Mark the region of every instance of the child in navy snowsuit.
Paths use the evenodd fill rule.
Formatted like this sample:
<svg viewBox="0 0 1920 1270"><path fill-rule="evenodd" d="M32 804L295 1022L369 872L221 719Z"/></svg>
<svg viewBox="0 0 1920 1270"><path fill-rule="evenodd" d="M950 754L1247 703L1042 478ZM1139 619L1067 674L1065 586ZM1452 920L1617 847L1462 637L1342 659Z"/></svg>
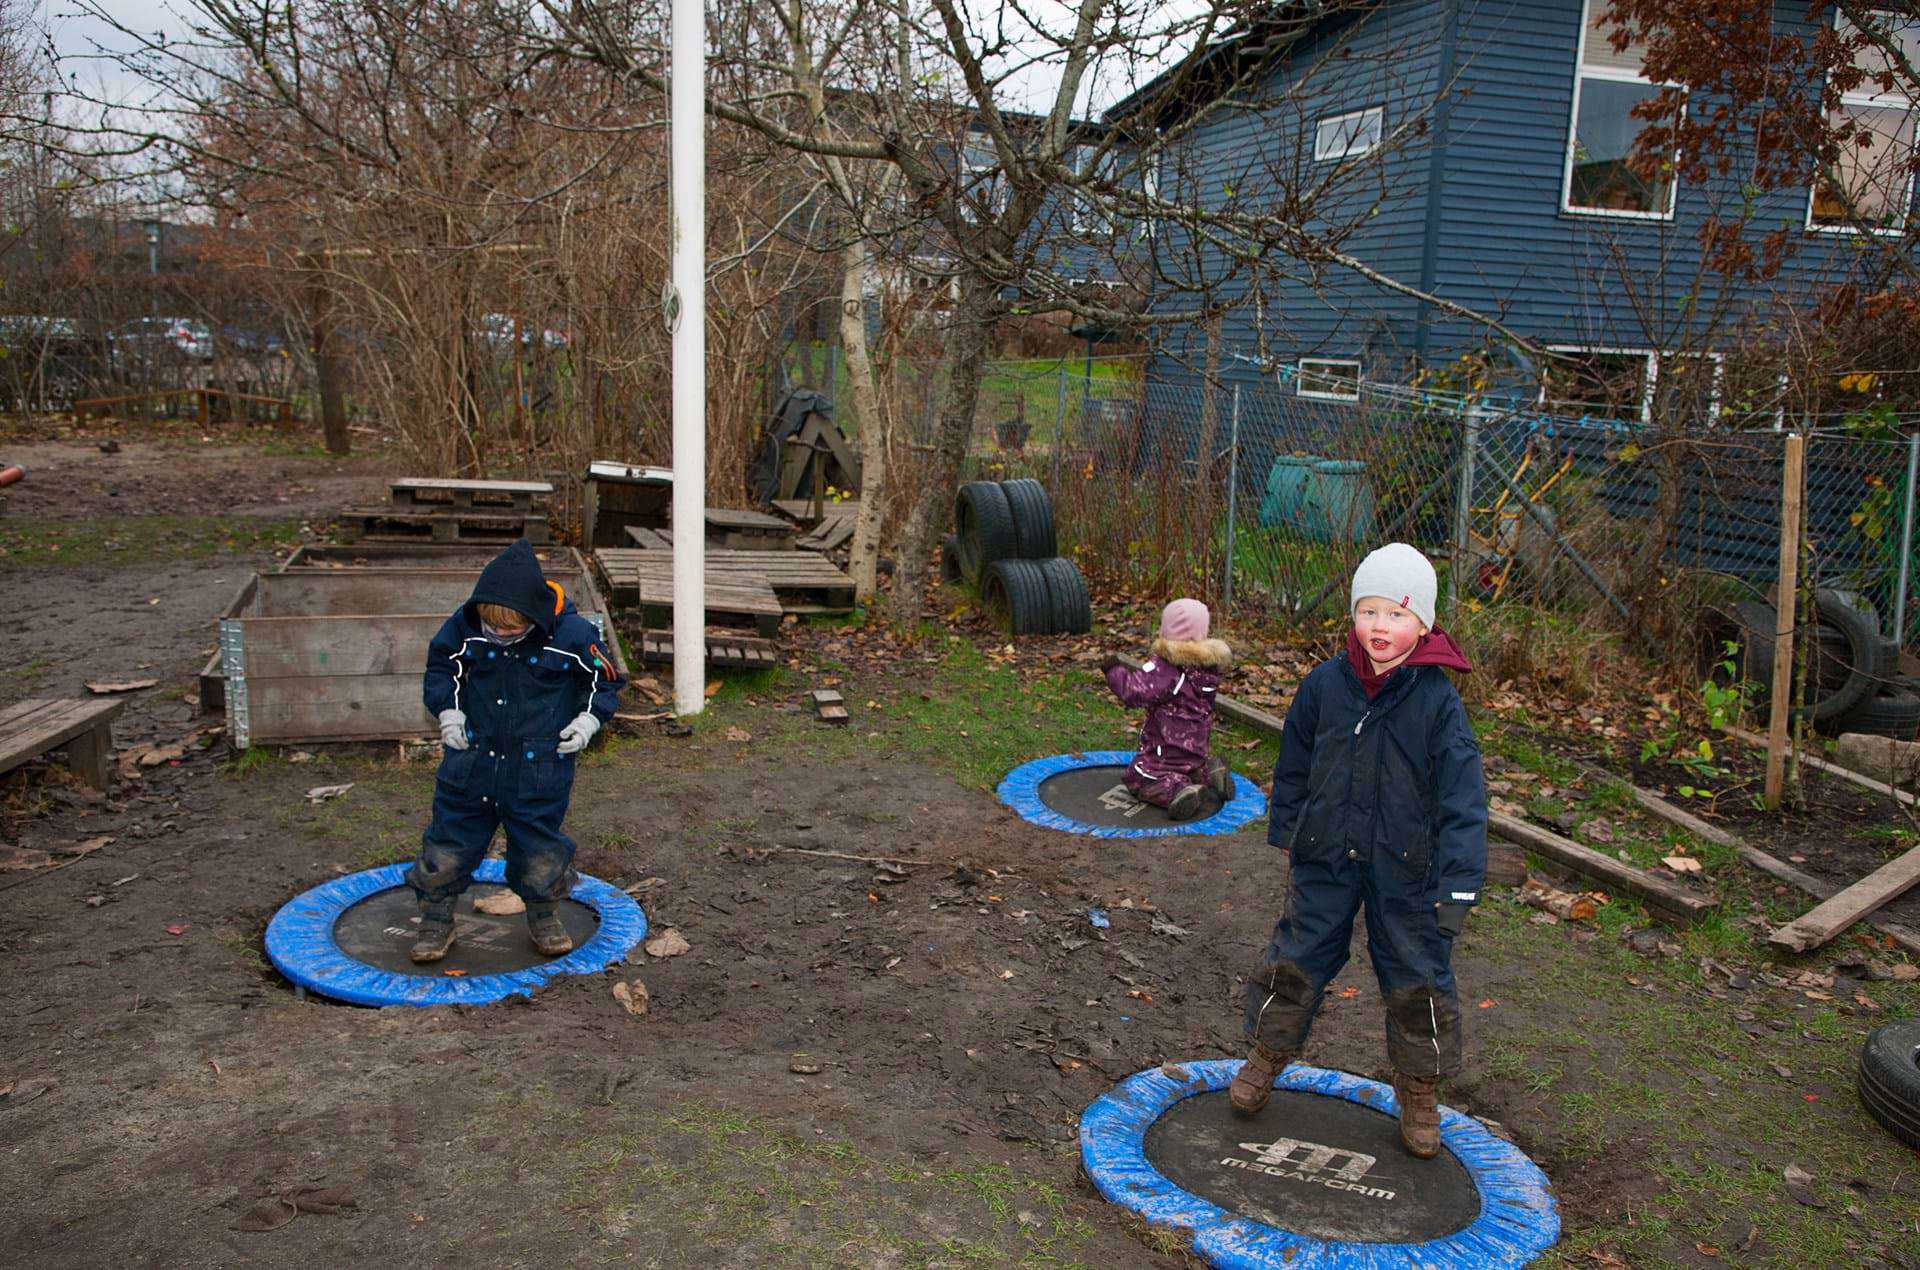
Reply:
<svg viewBox="0 0 1920 1270"><path fill-rule="evenodd" d="M1465 672L1471 667L1451 638L1433 627L1437 583L1432 565L1410 545L1392 544L1369 555L1353 576L1352 623L1346 651L1309 672L1288 710L1272 789L1269 843L1291 853L1287 901L1268 948L1246 987L1245 1023L1253 1051L1230 1087L1231 1104L1244 1115L1259 1112L1280 1072L1301 1053L1326 987L1348 960L1354 917L1365 905L1368 948L1385 1002L1387 1045L1407 1150L1425 1159L1438 1152L1437 1082L1457 1072L1461 1055L1461 1018L1451 965L1452 943L1479 897L1485 872L1487 807L1480 752L1460 697L1442 668Z"/></svg>
<svg viewBox="0 0 1920 1270"><path fill-rule="evenodd" d="M1122 779L1138 799L1167 810L1173 820L1185 822L1199 813L1212 793L1215 809L1232 795L1232 779L1226 763L1209 755L1215 696L1222 673L1231 667L1231 651L1224 641L1208 638L1209 614L1203 603L1184 597L1166 605L1150 658L1139 671L1130 671L1115 658L1102 666L1107 683L1124 706L1147 709L1136 752Z"/></svg>
<svg viewBox="0 0 1920 1270"><path fill-rule="evenodd" d="M545 579L531 546L522 538L485 565L470 599L444 623L430 644L424 681L424 705L438 719L444 748L423 848L406 879L423 904L420 932L410 954L415 962L438 961L454 942L453 909L499 827L506 831L506 885L525 902L529 932L537 949L552 957L573 947L554 907L572 891L575 844L562 830L575 773L575 756L614 713L621 682L598 630L579 614L560 586Z"/></svg>

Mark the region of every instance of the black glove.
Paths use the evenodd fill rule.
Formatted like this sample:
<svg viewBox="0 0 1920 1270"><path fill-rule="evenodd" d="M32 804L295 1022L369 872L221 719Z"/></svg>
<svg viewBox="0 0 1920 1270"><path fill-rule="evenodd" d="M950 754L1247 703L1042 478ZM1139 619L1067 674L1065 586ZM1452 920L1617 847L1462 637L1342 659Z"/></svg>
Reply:
<svg viewBox="0 0 1920 1270"><path fill-rule="evenodd" d="M1471 906L1457 903L1438 903L1436 907L1436 917L1438 928L1442 934L1450 938L1459 937Z"/></svg>

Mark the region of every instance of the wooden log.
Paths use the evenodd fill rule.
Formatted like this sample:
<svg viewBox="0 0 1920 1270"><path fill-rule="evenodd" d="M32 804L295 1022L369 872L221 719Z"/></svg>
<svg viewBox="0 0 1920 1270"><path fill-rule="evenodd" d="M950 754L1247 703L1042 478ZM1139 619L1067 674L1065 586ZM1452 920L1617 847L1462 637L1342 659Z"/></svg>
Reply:
<svg viewBox="0 0 1920 1270"><path fill-rule="evenodd" d="M1859 786L1896 799L1908 805L1914 805L1917 801L1915 795L1903 790L1897 790L1886 783L1853 771L1814 755L1803 753L1799 760L1802 764L1850 781ZM1757 748L1767 748L1767 739L1735 726L1727 726L1725 732Z"/></svg>
<svg viewBox="0 0 1920 1270"><path fill-rule="evenodd" d="M816 718L823 722L844 726L849 722L850 716L844 705L844 699L840 693L830 690L815 690L809 694Z"/></svg>
<svg viewBox="0 0 1920 1270"><path fill-rule="evenodd" d="M1659 915L1684 924L1700 919L1715 910L1718 904L1641 869L1503 813L1489 811L1489 830L1520 844L1562 866L1615 890L1631 893Z"/></svg>
<svg viewBox="0 0 1920 1270"><path fill-rule="evenodd" d="M1769 943L1795 951L1804 951L1824 944L1853 924L1920 883L1920 848L1914 848L1852 885L1834 894L1807 913L1774 931L1769 937Z"/></svg>

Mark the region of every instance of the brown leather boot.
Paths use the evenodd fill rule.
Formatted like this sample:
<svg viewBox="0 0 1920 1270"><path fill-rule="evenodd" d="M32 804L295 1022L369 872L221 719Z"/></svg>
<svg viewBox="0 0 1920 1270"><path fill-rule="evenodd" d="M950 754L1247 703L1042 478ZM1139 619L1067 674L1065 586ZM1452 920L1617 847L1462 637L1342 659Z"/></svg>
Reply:
<svg viewBox="0 0 1920 1270"><path fill-rule="evenodd" d="M1409 1153L1421 1159L1432 1159L1440 1149L1437 1081L1395 1072L1392 1083L1400 1109L1400 1130L1403 1143Z"/></svg>
<svg viewBox="0 0 1920 1270"><path fill-rule="evenodd" d="M1292 1060L1293 1055L1273 1050L1257 1042L1231 1083L1229 1093L1231 1106L1236 1113L1249 1117L1258 1113L1267 1105L1274 1082Z"/></svg>
<svg viewBox="0 0 1920 1270"><path fill-rule="evenodd" d="M455 904L452 899L433 903L423 903L421 917L415 941L410 950L410 960L420 965L435 962L443 958L455 942L454 910Z"/></svg>
<svg viewBox="0 0 1920 1270"><path fill-rule="evenodd" d="M570 952L574 946L573 940L564 927L552 903L526 904L526 916L530 937L537 950L545 956L554 957Z"/></svg>

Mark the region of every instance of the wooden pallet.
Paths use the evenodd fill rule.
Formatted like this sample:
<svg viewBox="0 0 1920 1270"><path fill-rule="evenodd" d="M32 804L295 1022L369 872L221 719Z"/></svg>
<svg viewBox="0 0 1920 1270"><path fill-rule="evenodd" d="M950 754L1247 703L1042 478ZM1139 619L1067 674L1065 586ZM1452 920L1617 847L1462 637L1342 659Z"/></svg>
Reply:
<svg viewBox="0 0 1920 1270"><path fill-rule="evenodd" d="M815 516L813 503L808 500L781 500L773 503L777 510L790 517L809 531L796 540L795 546L802 550L824 553L839 549L850 541L854 533L860 506L857 501L825 503L819 516Z"/></svg>
<svg viewBox="0 0 1920 1270"><path fill-rule="evenodd" d="M709 548L740 550L788 550L793 546L794 526L781 518L756 511L710 507L705 510L706 543Z"/></svg>
<svg viewBox="0 0 1920 1270"><path fill-rule="evenodd" d="M778 665L778 649L771 641L735 632L708 631L706 635L706 662L711 667L722 669L763 669ZM672 637L670 633L641 632L639 660L646 664L670 664L674 658Z"/></svg>
<svg viewBox="0 0 1920 1270"><path fill-rule="evenodd" d="M397 508L429 510L506 509L525 514L531 511L533 498L551 496L554 486L541 481L452 480L406 477L390 481L390 502Z"/></svg>
<svg viewBox="0 0 1920 1270"><path fill-rule="evenodd" d="M851 577L821 555L806 552L709 550L705 555L707 586L754 585L764 581L778 598L783 614L847 613L854 608L854 584ZM670 572L671 550L663 547L634 548L629 554L648 560L647 568ZM629 537L638 543L654 531L629 531ZM620 553L603 550L601 559Z"/></svg>
<svg viewBox="0 0 1920 1270"><path fill-rule="evenodd" d="M107 789L109 759L112 753L111 722L125 706L126 700L43 699L25 701L0 711L0 772L4 772L58 747L66 764L80 777L96 789Z"/></svg>
<svg viewBox="0 0 1920 1270"><path fill-rule="evenodd" d="M647 626L665 628L670 626L673 607L672 561L670 552L605 547L593 553L615 599L639 606ZM777 628L784 609L766 578L747 574L716 578L710 571L705 585L705 621L710 624L744 620L752 622L764 635L771 635Z"/></svg>
<svg viewBox="0 0 1920 1270"><path fill-rule="evenodd" d="M343 510L336 515L336 535L343 542L356 542L364 539L507 544L523 536L532 544L544 545L550 542L548 518L542 513L526 513L505 509L494 510L470 509L424 510L392 506Z"/></svg>

